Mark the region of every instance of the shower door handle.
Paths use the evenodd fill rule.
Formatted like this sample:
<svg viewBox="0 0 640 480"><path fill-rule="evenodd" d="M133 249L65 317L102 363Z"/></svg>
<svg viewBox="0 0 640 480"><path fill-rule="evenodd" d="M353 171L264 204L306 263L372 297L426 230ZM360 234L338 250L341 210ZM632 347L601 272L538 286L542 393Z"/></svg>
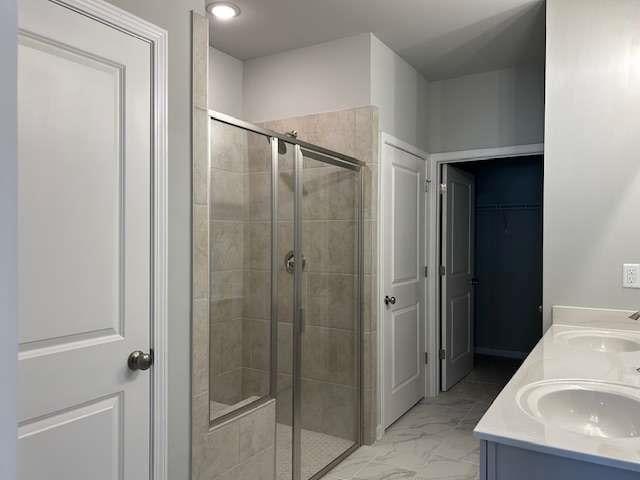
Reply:
<svg viewBox="0 0 640 480"><path fill-rule="evenodd" d="M299 322L299 328L300 334L303 334L305 329L305 312L303 307L299 308L299 316L298 314Z"/></svg>
<svg viewBox="0 0 640 480"><path fill-rule="evenodd" d="M285 257L284 265L287 272L293 274L295 271L295 264L296 260L295 255L293 251L289 251ZM306 266L306 260L303 254L302 257L302 269L304 270Z"/></svg>

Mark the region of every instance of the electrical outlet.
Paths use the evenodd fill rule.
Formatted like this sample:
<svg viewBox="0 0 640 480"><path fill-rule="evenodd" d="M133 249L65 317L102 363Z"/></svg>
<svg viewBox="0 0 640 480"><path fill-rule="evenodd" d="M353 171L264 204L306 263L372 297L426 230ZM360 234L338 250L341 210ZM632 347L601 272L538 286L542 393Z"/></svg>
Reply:
<svg viewBox="0 0 640 480"><path fill-rule="evenodd" d="M623 288L640 288L640 264L623 264Z"/></svg>

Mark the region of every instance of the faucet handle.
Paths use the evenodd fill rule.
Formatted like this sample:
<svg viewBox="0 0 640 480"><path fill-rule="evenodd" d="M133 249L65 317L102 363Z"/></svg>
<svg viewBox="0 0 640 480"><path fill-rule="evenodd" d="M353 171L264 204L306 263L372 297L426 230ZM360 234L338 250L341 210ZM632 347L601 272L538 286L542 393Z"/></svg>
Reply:
<svg viewBox="0 0 640 480"><path fill-rule="evenodd" d="M640 311L636 311L636 312L629 316L628 318L636 321L640 320Z"/></svg>

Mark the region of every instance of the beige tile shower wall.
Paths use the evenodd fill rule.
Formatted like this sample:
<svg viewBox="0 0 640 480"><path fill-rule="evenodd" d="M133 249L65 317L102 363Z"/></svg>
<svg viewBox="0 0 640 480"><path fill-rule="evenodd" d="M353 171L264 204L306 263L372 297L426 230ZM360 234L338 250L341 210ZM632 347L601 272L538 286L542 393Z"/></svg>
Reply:
<svg viewBox="0 0 640 480"><path fill-rule="evenodd" d="M209 370L210 400L229 405L237 403L243 399L243 323L246 278L244 257L248 207L248 201L245 186L245 174L248 148L246 132L218 122L212 122L210 141L210 229L210 248L209 255L211 284L210 307L210 343Z"/></svg>
<svg viewBox="0 0 640 480"><path fill-rule="evenodd" d="M205 428L199 428L198 434L194 433L192 444L192 480L273 480L275 476L275 400L270 400L265 404L210 429L207 424ZM208 399L204 397L195 399L192 414L194 418L205 418L209 415Z"/></svg>
<svg viewBox="0 0 640 480"><path fill-rule="evenodd" d="M355 359L350 354L354 340L353 319L355 308L355 262L353 245L355 222L352 216L355 187L339 169L308 161L306 170L304 183L303 238L308 265L303 286L307 316L307 327L303 348L302 394L303 398L303 427L347 438L353 436L350 426L354 414L352 402L356 382ZM377 413L376 396L376 337L377 311L373 293L376 289L377 228L376 224L378 141L378 111L374 106L267 122L264 127L280 132L296 130L300 139L358 158L366 163L364 171L364 259L365 277L363 315L364 332L363 347L363 413L364 417L363 440L367 445L374 442ZM279 275L278 422L290 423L291 349L291 277L281 269ZM292 164L281 161L279 229L280 259L291 248L282 239L291 239L291 213L288 198L292 198L291 173L285 170Z"/></svg>
<svg viewBox="0 0 640 480"><path fill-rule="evenodd" d="M252 252L247 252L242 241L232 244L239 236L253 238L245 229L243 187L240 195L228 188L237 184L224 178L225 172L233 176L238 152L228 151L224 154L215 156L211 165L208 154L209 120L207 112L206 86L207 82L208 19L195 13L192 18L193 78L193 136L192 169L193 174L192 287L192 435L192 480L273 480L275 476L274 440L275 436L275 401L271 401L215 427L210 428L210 374L239 371L237 376L228 376L232 385L225 391L232 392L240 378L239 390L242 394L243 353L242 330L246 305L241 293L248 276L245 269L247 259L256 260ZM233 200L221 202L215 214L209 206L214 197ZM217 242L218 247L229 255L216 257L211 256L211 247ZM220 358L211 358L210 353L220 351ZM219 341L223 338L232 339L227 344ZM242 177L239 185L244 185L246 177ZM209 303L211 298L222 300ZM233 146L242 142L228 142ZM221 322L211 322L212 318Z"/></svg>
<svg viewBox="0 0 640 480"><path fill-rule="evenodd" d="M262 396L268 393L270 357L270 322L271 174L271 148L268 138L219 122L212 122L211 155L210 255L212 287L211 304L210 382L212 400L227 404L234 404L250 396Z"/></svg>
<svg viewBox="0 0 640 480"><path fill-rule="evenodd" d="M269 392L271 336L271 164L272 151L268 138L257 134L249 134L247 145L247 162L245 166L245 189L247 201L247 222L245 226L244 252L245 293L243 320L243 330L242 391L244 397L262 396Z"/></svg>

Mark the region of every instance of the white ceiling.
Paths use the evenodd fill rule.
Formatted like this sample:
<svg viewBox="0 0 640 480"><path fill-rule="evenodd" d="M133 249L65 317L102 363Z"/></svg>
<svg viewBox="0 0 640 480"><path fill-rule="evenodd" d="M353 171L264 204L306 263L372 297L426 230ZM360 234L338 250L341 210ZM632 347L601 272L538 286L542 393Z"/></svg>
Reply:
<svg viewBox="0 0 640 480"><path fill-rule="evenodd" d="M544 57L545 25L544 2L540 0L232 0L242 9L242 15L230 22L212 21L211 42L217 48L235 57L244 60L320 43L361 33L371 32L431 80L441 79L498 69L520 64L542 62Z"/></svg>

